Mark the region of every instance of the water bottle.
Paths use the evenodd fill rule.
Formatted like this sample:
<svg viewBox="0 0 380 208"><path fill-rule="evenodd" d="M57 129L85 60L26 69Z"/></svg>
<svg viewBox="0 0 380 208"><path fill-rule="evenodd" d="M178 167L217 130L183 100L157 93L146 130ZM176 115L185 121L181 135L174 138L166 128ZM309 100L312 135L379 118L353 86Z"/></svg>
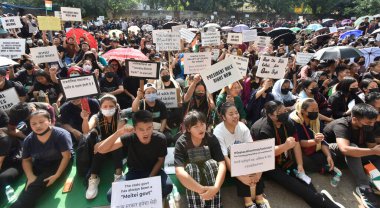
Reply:
<svg viewBox="0 0 380 208"><path fill-rule="evenodd" d="M169 199L168 201L169 205L169 208L175 208L176 207L174 198L172 192L170 195L169 193L169 197L168 195Z"/></svg>
<svg viewBox="0 0 380 208"><path fill-rule="evenodd" d="M174 198L174 199L176 202L180 201L181 197L179 192L178 191L177 187L174 185L173 186L173 193L172 191Z"/></svg>
<svg viewBox="0 0 380 208"><path fill-rule="evenodd" d="M340 179L342 175L342 172L337 168L335 166L333 170L335 174L332 178L330 182L331 186L336 187L337 187L340 181Z"/></svg>
<svg viewBox="0 0 380 208"><path fill-rule="evenodd" d="M5 189L6 195L9 203L11 203L15 201L16 200L16 196L14 192L14 189L9 185L7 185Z"/></svg>

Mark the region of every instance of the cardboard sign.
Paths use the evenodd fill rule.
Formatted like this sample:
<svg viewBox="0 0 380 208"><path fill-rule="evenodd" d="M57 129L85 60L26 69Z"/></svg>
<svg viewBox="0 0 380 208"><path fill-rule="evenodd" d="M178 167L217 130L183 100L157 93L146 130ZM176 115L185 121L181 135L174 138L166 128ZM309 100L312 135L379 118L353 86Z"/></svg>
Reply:
<svg viewBox="0 0 380 208"><path fill-rule="evenodd" d="M230 44L242 44L243 40L243 38L242 33L228 33L227 43Z"/></svg>
<svg viewBox="0 0 380 208"><path fill-rule="evenodd" d="M201 32L202 46L209 46L216 45L220 45L220 32L218 31L213 32L207 31L209 32Z"/></svg>
<svg viewBox="0 0 380 208"><path fill-rule="evenodd" d="M187 29L187 25L178 25L176 26L172 26L172 32L178 32L182 29Z"/></svg>
<svg viewBox="0 0 380 208"><path fill-rule="evenodd" d="M174 157L174 149L176 148L172 147L168 147L167 150L167 154L165 158L164 166L164 170L166 174L175 174Z"/></svg>
<svg viewBox="0 0 380 208"><path fill-rule="evenodd" d="M21 28L23 27L19 16L11 16L9 17L1 17L1 22L4 30L5 29L10 29Z"/></svg>
<svg viewBox="0 0 380 208"><path fill-rule="evenodd" d="M220 54L220 50L218 49L212 49L211 53L212 57L213 60L216 61L218 60Z"/></svg>
<svg viewBox="0 0 380 208"><path fill-rule="evenodd" d="M165 19L168 20L172 20L172 16L168 15L167 14Z"/></svg>
<svg viewBox="0 0 380 208"><path fill-rule="evenodd" d="M273 137L272 139L268 139L256 141L251 143L247 143L235 144L231 146L231 176L233 177L247 175L275 169L275 141Z"/></svg>
<svg viewBox="0 0 380 208"><path fill-rule="evenodd" d="M187 74L191 74L200 73L201 71L209 69L211 66L211 52L202 52L198 53L184 53L184 73Z"/></svg>
<svg viewBox="0 0 380 208"><path fill-rule="evenodd" d="M9 109L13 106L20 102L19 97L14 87L11 88L0 92L0 109L4 110L8 110Z"/></svg>
<svg viewBox="0 0 380 208"><path fill-rule="evenodd" d="M171 88L173 89L165 89L157 90L157 95L164 104L165 104L166 108L178 108L178 102L177 89L175 88Z"/></svg>
<svg viewBox="0 0 380 208"><path fill-rule="evenodd" d="M160 176L152 177L134 180L115 182L112 183L112 187L111 208L125 208L129 207L140 208L152 208L150 207L158 208L162 208L162 199L161 178Z"/></svg>
<svg viewBox="0 0 380 208"><path fill-rule="evenodd" d="M157 33L156 36L156 41L157 39L156 46L157 50L162 51L176 51L181 49L180 45L181 43L181 37L179 32L172 32L168 33Z"/></svg>
<svg viewBox="0 0 380 208"><path fill-rule="evenodd" d="M100 94L100 90L96 79L94 74L91 75L81 76L69 78L64 78L60 79L60 85L67 100L69 100L90 96L94 96Z"/></svg>
<svg viewBox="0 0 380 208"><path fill-rule="evenodd" d="M0 56L0 66L16 65L20 64L19 63L12 60L8 58Z"/></svg>
<svg viewBox="0 0 380 208"><path fill-rule="evenodd" d="M237 56L229 54L226 54L226 58L232 58L234 61L239 70L243 77L244 76L247 74L247 70L249 62L249 59L245 57Z"/></svg>
<svg viewBox="0 0 380 208"><path fill-rule="evenodd" d="M44 31L44 30L59 31L61 30L61 22L60 18L49 16L37 16L38 23L39 29L39 30Z"/></svg>
<svg viewBox="0 0 380 208"><path fill-rule="evenodd" d="M256 76L264 78L281 79L283 78L285 74L286 68L288 62L288 58L283 58L268 56L262 56L260 59Z"/></svg>
<svg viewBox="0 0 380 208"><path fill-rule="evenodd" d="M38 64L40 63L44 63L57 62L59 59L57 48L56 46L50 46L46 47L42 47L30 48L30 54L34 63Z"/></svg>
<svg viewBox="0 0 380 208"><path fill-rule="evenodd" d="M127 58L126 63L127 71L129 71L129 76L133 77L137 77L149 79L158 79L160 67L160 63L158 62L141 61L135 60L128 60Z"/></svg>
<svg viewBox="0 0 380 208"><path fill-rule="evenodd" d="M61 10L62 20L65 21L82 21L81 10L80 8L62 7L61 6Z"/></svg>
<svg viewBox="0 0 380 208"><path fill-rule="evenodd" d="M205 70L200 73L209 93L213 93L232 83L242 79L242 76L234 62L232 58L227 58L222 61L215 64L211 66L209 70Z"/></svg>
<svg viewBox="0 0 380 208"><path fill-rule="evenodd" d="M24 39L0 39L0 56L2 56L11 59L16 59L21 58L22 55L25 54L25 44L26 40Z"/></svg>
<svg viewBox="0 0 380 208"><path fill-rule="evenodd" d="M332 33L338 32L338 31L337 27L329 27L329 32Z"/></svg>
<svg viewBox="0 0 380 208"><path fill-rule="evenodd" d="M315 53L304 53L298 52L296 56L296 64L299 65L305 65L310 61L314 54Z"/></svg>
<svg viewBox="0 0 380 208"><path fill-rule="evenodd" d="M170 29L166 29L164 30L154 30L152 31L152 35L153 43L157 43L157 35L158 33L162 33L166 34L171 32L171 31Z"/></svg>
<svg viewBox="0 0 380 208"><path fill-rule="evenodd" d="M187 41L185 42L191 43L195 37L196 35L196 34L186 29L181 29L179 32L181 36L181 39L185 39Z"/></svg>
<svg viewBox="0 0 380 208"><path fill-rule="evenodd" d="M54 11L54 16L58 18L61 18L61 12L59 11Z"/></svg>
<svg viewBox="0 0 380 208"><path fill-rule="evenodd" d="M257 36L257 38L255 40L255 44L257 47L264 48L270 45L271 38L266 36Z"/></svg>
<svg viewBox="0 0 380 208"><path fill-rule="evenodd" d="M254 30L243 30L242 34L243 36L243 42L251 42L256 40L257 38L257 31L256 29Z"/></svg>

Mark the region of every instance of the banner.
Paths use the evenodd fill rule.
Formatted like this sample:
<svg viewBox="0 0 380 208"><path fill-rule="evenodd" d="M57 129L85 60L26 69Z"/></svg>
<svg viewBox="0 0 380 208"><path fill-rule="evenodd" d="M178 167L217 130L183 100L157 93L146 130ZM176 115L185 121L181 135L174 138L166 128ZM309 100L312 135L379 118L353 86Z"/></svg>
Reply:
<svg viewBox="0 0 380 208"><path fill-rule="evenodd" d="M269 170L273 170L275 167L275 141L273 137L272 139L268 139L256 141L251 143L247 143L235 144L231 146L231 177L247 175L255 173L264 172Z"/></svg>
<svg viewBox="0 0 380 208"><path fill-rule="evenodd" d="M135 60L128 60L127 58L126 63L127 71L129 72L129 76L133 77L137 77L149 79L158 79L160 67L160 63L158 62L141 61Z"/></svg>
<svg viewBox="0 0 380 208"><path fill-rule="evenodd" d="M260 59L256 76L264 78L280 79L284 78L285 73L287 64L288 62L288 58L283 58L267 56L262 56Z"/></svg>
<svg viewBox="0 0 380 208"><path fill-rule="evenodd" d="M157 90L157 95L164 104L165 104L166 108L178 108L178 99L177 90L176 88L172 88L170 89L165 89Z"/></svg>
<svg viewBox="0 0 380 208"><path fill-rule="evenodd" d="M84 97L93 96L100 94L99 86L94 74L90 75L88 75L69 78L62 78L58 81L60 81L60 85L67 100L70 100Z"/></svg>
<svg viewBox="0 0 380 208"><path fill-rule="evenodd" d="M37 16L38 24L40 32L41 31L45 31L49 30L54 31L60 31L61 29L61 22L60 18L56 17L48 16Z"/></svg>
<svg viewBox="0 0 380 208"><path fill-rule="evenodd" d="M62 20L65 21L82 21L81 10L80 8L62 7L61 6L61 10Z"/></svg>
<svg viewBox="0 0 380 208"><path fill-rule="evenodd" d="M8 110L9 109L14 105L15 105L20 102L19 97L14 87L11 88L0 92L0 109L4 110Z"/></svg>
<svg viewBox="0 0 380 208"><path fill-rule="evenodd" d="M243 42L252 42L256 40L257 38L257 31L256 29L254 30L243 30L242 34L243 36Z"/></svg>
<svg viewBox="0 0 380 208"><path fill-rule="evenodd" d="M178 25L176 26L172 26L172 32L178 32L182 29L187 29L187 25Z"/></svg>
<svg viewBox="0 0 380 208"><path fill-rule="evenodd" d="M181 37L179 32L172 32L168 33L157 33L156 36L156 41L157 39L156 45L156 49L160 51L176 51L181 49L180 45L181 43Z"/></svg>
<svg viewBox="0 0 380 208"><path fill-rule="evenodd" d="M112 183L112 187L111 208L125 208L129 207L138 208L162 208L162 201L161 176L156 176L154 177L150 177L141 179L125 181L115 182Z"/></svg>
<svg viewBox="0 0 380 208"><path fill-rule="evenodd" d="M181 38L181 39L185 39L187 41L185 42L191 43L195 37L196 35L196 34L186 29L182 29L178 32L180 32Z"/></svg>
<svg viewBox="0 0 380 208"><path fill-rule="evenodd" d="M184 53L184 73L187 74L191 74L200 73L201 71L209 69L211 66L211 52L202 52L198 53Z"/></svg>
<svg viewBox="0 0 380 208"><path fill-rule="evenodd" d="M2 56L11 59L16 59L21 58L22 55L25 54L25 39L0 39L0 56Z"/></svg>
<svg viewBox="0 0 380 208"><path fill-rule="evenodd" d="M1 22L4 30L5 29L12 29L21 28L23 27L19 16L11 16L9 17L1 17Z"/></svg>
<svg viewBox="0 0 380 208"><path fill-rule="evenodd" d="M247 70L249 62L249 59L245 57L237 56L229 54L226 54L226 58L230 58L230 57L234 60L235 64L238 68L240 72L243 75L241 76L245 76L247 74Z"/></svg>
<svg viewBox="0 0 380 208"><path fill-rule="evenodd" d="M264 48L270 45L271 38L266 36L257 36L257 38L255 40L255 44L257 47Z"/></svg>
<svg viewBox="0 0 380 208"><path fill-rule="evenodd" d="M57 48L56 46L46 46L48 47L44 47L30 48L30 54L35 64L43 63L58 62L59 60L59 58Z"/></svg>
<svg viewBox="0 0 380 208"><path fill-rule="evenodd" d="M242 33L228 33L227 43L230 44L242 44L243 40L243 38Z"/></svg>
<svg viewBox="0 0 380 208"><path fill-rule="evenodd" d="M158 33L162 33L166 34L171 32L171 31L170 29L166 29L164 30L154 30L152 31L152 35L153 43L157 43L157 35Z"/></svg>
<svg viewBox="0 0 380 208"><path fill-rule="evenodd" d="M310 61L314 54L315 53L304 53L298 52L296 55L296 64L299 65L305 65Z"/></svg>
<svg viewBox="0 0 380 208"><path fill-rule="evenodd" d="M167 154L165 158L164 166L164 170L166 174L170 174L173 175L175 174L174 157L174 149L176 148L172 147L168 147L167 150Z"/></svg>
<svg viewBox="0 0 380 208"><path fill-rule="evenodd" d="M216 45L220 45L220 32L218 31L214 31L216 32L201 32L202 46L209 46Z"/></svg>

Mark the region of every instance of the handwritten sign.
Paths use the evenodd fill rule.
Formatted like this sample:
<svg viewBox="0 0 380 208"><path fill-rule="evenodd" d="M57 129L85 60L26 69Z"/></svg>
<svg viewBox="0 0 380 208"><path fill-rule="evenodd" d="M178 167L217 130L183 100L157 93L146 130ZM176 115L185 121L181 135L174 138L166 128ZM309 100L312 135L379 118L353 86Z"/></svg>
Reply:
<svg viewBox="0 0 380 208"><path fill-rule="evenodd" d="M0 92L0 109L6 110L10 109L13 105L15 105L20 102L19 97L14 87L11 88Z"/></svg>
<svg viewBox="0 0 380 208"><path fill-rule="evenodd" d="M174 157L174 149L176 148L172 147L168 147L167 150L167 156L166 154L164 165L164 169L165 173L170 174L175 174Z"/></svg>
<svg viewBox="0 0 380 208"><path fill-rule="evenodd" d="M179 32L170 32L170 33L163 34L165 33L157 33L156 36L157 40L156 45L157 50L162 51L174 51L179 50L181 49L180 45L181 41L181 37Z"/></svg>
<svg viewBox="0 0 380 208"><path fill-rule="evenodd" d="M283 58L267 56L262 56L260 59L256 76L264 78L281 79L283 78L285 74L285 70L288 62L288 58Z"/></svg>
<svg viewBox="0 0 380 208"><path fill-rule="evenodd" d="M185 53L184 56L184 73L186 74L190 74L199 73L204 70L207 70L211 65L211 52L201 52L199 53Z"/></svg>
<svg viewBox="0 0 380 208"><path fill-rule="evenodd" d="M22 55L25 54L25 39L0 39L0 56L2 56L11 59L16 59L21 58Z"/></svg>
<svg viewBox="0 0 380 208"><path fill-rule="evenodd" d="M166 34L171 32L171 31L170 29L166 29L164 30L154 30L152 31L152 35L153 43L157 43L157 35L158 33L162 33Z"/></svg>
<svg viewBox="0 0 380 208"><path fill-rule="evenodd" d="M247 175L275 169L275 139L264 139L266 140L261 140L250 143L235 144L231 146L231 176L233 177Z"/></svg>
<svg viewBox="0 0 380 208"><path fill-rule="evenodd" d="M296 64L299 65L305 65L310 61L314 54L315 53L304 53L298 52L296 56Z"/></svg>
<svg viewBox="0 0 380 208"><path fill-rule="evenodd" d="M206 85L207 89L208 92L211 93L215 92L232 83L241 79L242 79L242 76L234 62L232 58L228 58L224 60L213 65L208 69L210 70L205 70L200 73L203 80Z"/></svg>
<svg viewBox="0 0 380 208"><path fill-rule="evenodd" d="M182 29L178 32L180 32L181 38L186 40L186 42L191 43L196 35L196 34L186 29Z"/></svg>
<svg viewBox="0 0 380 208"><path fill-rule="evenodd" d="M161 179L160 175L155 177L152 177L134 180L115 182L112 183L112 187L111 208L124 208L128 207L141 208L152 208L150 207L158 208L162 208L162 198Z"/></svg>
<svg viewBox="0 0 380 208"><path fill-rule="evenodd" d="M65 21L82 21L81 10L80 8L62 7L61 8L61 12L62 20Z"/></svg>
<svg viewBox="0 0 380 208"><path fill-rule="evenodd" d="M37 16L38 23L39 29L39 30L44 31L44 30L59 31L61 30L61 22L60 18L56 17L48 16Z"/></svg>
<svg viewBox="0 0 380 208"><path fill-rule="evenodd" d="M227 53L226 58L230 58L231 57L234 61L236 65L239 69L240 73L241 73L243 77L244 76L247 74L247 70L249 62L249 59L245 57L237 56L229 54L228 55Z"/></svg>
<svg viewBox="0 0 380 208"><path fill-rule="evenodd" d="M187 29L187 25L175 25L177 26L172 26L172 32L178 32L182 29Z"/></svg>
<svg viewBox="0 0 380 208"><path fill-rule="evenodd" d="M36 64L42 63L46 63L55 62L59 61L59 58L57 48L56 46L47 46L49 47L44 47L30 48L31 55L33 60Z"/></svg>
<svg viewBox="0 0 380 208"><path fill-rule="evenodd" d="M202 46L209 46L216 45L220 45L220 33L219 31L215 31L213 32L209 31L207 32L201 32L202 44Z"/></svg>
<svg viewBox="0 0 380 208"><path fill-rule="evenodd" d="M171 88L173 89L167 89L157 90L157 95L164 104L165 104L166 108L178 108L178 102L177 89L175 88Z"/></svg>
<svg viewBox="0 0 380 208"><path fill-rule="evenodd" d="M159 71L160 67L160 63L158 62L139 61L135 60L126 60L127 71L129 71L129 76L136 77L151 79L158 79Z"/></svg>
<svg viewBox="0 0 380 208"><path fill-rule="evenodd" d="M227 43L232 44L242 44L243 40L243 38L242 33L228 33Z"/></svg>
<svg viewBox="0 0 380 208"><path fill-rule="evenodd" d="M4 29L12 29L21 28L23 27L19 16L12 16L8 17L1 17L1 22Z"/></svg>
<svg viewBox="0 0 380 208"><path fill-rule="evenodd" d="M211 53L212 57L213 60L216 61L218 60L220 54L220 50L218 49L212 49Z"/></svg>
<svg viewBox="0 0 380 208"><path fill-rule="evenodd" d="M270 45L270 41L271 41L270 37L264 36L257 36L256 41L255 39L255 44L257 47L264 48Z"/></svg>
<svg viewBox="0 0 380 208"><path fill-rule="evenodd" d="M243 36L243 42L252 42L256 40L257 36L257 31L256 29L254 30L243 30L242 34Z"/></svg>
<svg viewBox="0 0 380 208"><path fill-rule="evenodd" d="M85 75L87 76L83 76L68 78L64 78L60 79L60 85L67 100L70 100L83 97L92 96L98 95L100 92L99 88L98 83L96 80L95 75Z"/></svg>

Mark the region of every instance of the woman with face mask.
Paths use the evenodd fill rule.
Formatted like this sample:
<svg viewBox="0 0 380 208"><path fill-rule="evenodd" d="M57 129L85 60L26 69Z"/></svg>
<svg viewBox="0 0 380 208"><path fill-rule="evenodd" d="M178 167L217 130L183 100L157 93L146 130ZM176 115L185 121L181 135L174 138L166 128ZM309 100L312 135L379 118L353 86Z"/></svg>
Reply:
<svg viewBox="0 0 380 208"><path fill-rule="evenodd" d="M362 93L358 94L359 98L362 99L363 102L365 102L365 97L369 95L369 93L375 92L379 92L379 88L377 82L371 79L364 79L360 82L359 87L361 89Z"/></svg>
<svg viewBox="0 0 380 208"><path fill-rule="evenodd" d="M281 79L277 81L276 81L273 87L272 91L273 97L274 95L275 100L282 102L287 107L292 107L295 103L298 98L297 96L293 95L292 91L293 87L293 85L290 80L286 79Z"/></svg>
<svg viewBox="0 0 380 208"><path fill-rule="evenodd" d="M99 79L99 83L100 91L103 93L109 93L115 96L116 96L118 102L122 110L128 107L128 98L126 94L124 93L124 89L123 80L119 77L115 71L115 69L110 66L108 66L104 68L104 76Z"/></svg>
<svg viewBox="0 0 380 208"><path fill-rule="evenodd" d="M59 84L53 82L48 74L43 70L39 70L35 75L36 81L33 86L32 88L33 88L32 94L35 100L37 101L42 97L41 93L43 93L46 98L45 101L51 104L55 103L59 106L60 106L62 101L63 101L63 94L59 85Z"/></svg>

